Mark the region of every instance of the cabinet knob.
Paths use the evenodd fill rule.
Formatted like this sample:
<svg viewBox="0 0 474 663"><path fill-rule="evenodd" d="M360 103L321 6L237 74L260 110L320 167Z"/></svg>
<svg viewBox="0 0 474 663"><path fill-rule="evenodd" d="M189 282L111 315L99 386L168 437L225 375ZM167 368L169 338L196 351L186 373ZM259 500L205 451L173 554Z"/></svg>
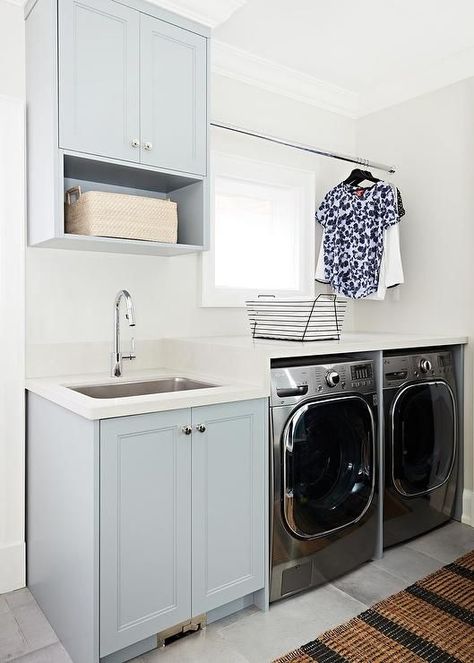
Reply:
<svg viewBox="0 0 474 663"><path fill-rule="evenodd" d="M196 426L196 430L201 433L204 433L206 430L206 426L202 424L200 424Z"/></svg>
<svg viewBox="0 0 474 663"><path fill-rule="evenodd" d="M141 147L140 146L140 141L136 138L135 138L131 140L131 146L135 148Z"/></svg>
<svg viewBox="0 0 474 663"><path fill-rule="evenodd" d="M182 432L186 435L191 435L192 433L192 427L187 425L182 427Z"/></svg>
<svg viewBox="0 0 474 663"><path fill-rule="evenodd" d="M149 150L148 151L152 150L153 145L152 144L151 142L144 142L144 146L145 150Z"/></svg>

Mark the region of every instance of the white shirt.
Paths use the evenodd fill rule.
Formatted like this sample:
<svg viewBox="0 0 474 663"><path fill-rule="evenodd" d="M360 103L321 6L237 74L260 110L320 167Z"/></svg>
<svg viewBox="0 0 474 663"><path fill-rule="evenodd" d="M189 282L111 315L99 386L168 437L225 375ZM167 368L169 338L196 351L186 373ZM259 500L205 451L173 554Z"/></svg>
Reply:
<svg viewBox="0 0 474 663"><path fill-rule="evenodd" d="M385 229L384 234L384 250L380 267L379 279L377 292L364 299L380 301L384 300L386 293L388 287L404 283L404 276L400 248L399 224L397 223ZM315 277L320 282L329 283L325 278L324 261L324 235L323 233L318 259Z"/></svg>

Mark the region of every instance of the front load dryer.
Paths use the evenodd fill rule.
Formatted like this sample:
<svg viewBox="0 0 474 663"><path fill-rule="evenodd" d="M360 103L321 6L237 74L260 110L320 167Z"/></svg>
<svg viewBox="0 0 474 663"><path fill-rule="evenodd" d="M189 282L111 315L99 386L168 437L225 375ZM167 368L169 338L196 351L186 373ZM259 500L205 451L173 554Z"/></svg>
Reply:
<svg viewBox="0 0 474 663"><path fill-rule="evenodd" d="M458 431L458 407L456 391L453 354L449 351L421 351L410 354L395 353L386 355L384 359L385 458L384 522L383 526L384 548L420 535L450 520L454 514L457 483Z"/></svg>
<svg viewBox="0 0 474 663"><path fill-rule="evenodd" d="M271 414L272 461L271 516L271 579L270 600L274 601L334 579L373 557L376 552L378 525L377 489L378 463L376 426L376 406L374 364L370 361L324 360L310 365L308 360L278 361L272 367Z"/></svg>

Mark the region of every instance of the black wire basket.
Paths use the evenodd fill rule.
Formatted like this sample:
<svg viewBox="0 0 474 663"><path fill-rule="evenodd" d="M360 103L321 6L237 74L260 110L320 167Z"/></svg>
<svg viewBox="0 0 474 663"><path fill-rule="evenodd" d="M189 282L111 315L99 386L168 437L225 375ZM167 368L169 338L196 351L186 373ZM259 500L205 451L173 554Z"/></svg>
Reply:
<svg viewBox="0 0 474 663"><path fill-rule="evenodd" d="M321 294L315 298L279 298L267 295L246 302L252 337L270 339L302 342L307 341L314 341L339 340L342 330L347 303L346 299L335 295Z"/></svg>

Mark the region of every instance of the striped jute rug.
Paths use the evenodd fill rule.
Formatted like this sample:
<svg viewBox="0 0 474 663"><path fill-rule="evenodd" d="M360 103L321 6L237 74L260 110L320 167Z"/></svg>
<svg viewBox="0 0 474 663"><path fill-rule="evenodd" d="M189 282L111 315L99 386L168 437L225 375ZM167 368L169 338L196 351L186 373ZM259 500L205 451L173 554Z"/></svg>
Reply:
<svg viewBox="0 0 474 663"><path fill-rule="evenodd" d="M385 600L380 602L343 625L326 632L315 640L280 658L273 663L414 663L419 662L448 663L474 663L474 551L468 554Z"/></svg>

